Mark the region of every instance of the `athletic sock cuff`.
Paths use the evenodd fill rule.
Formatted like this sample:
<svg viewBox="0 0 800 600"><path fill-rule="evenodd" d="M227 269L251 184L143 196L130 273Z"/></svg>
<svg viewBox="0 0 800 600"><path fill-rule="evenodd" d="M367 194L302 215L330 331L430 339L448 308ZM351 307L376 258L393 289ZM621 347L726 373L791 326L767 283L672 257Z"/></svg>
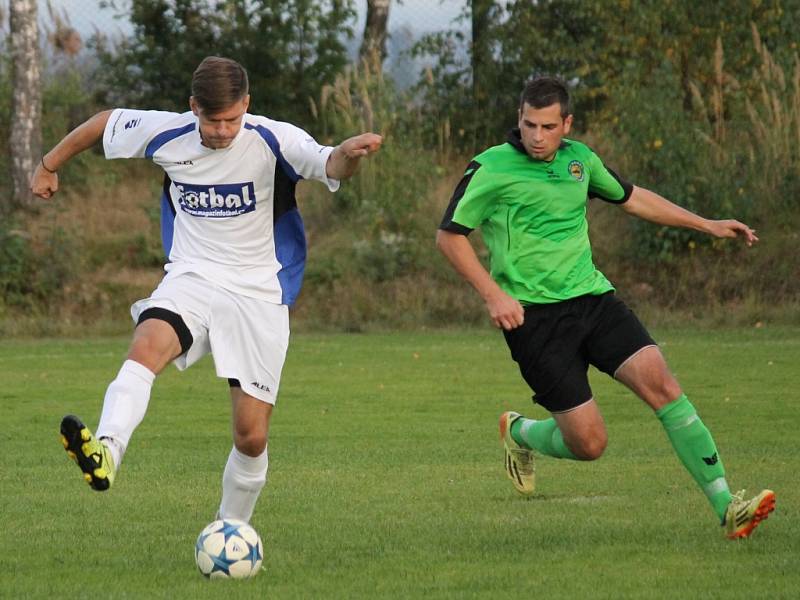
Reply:
<svg viewBox="0 0 800 600"><path fill-rule="evenodd" d="M688 426L698 418L696 410L684 393L680 397L664 406L655 413L665 428L669 430L677 429Z"/></svg>
<svg viewBox="0 0 800 600"><path fill-rule="evenodd" d="M231 458L236 463L236 467L247 474L254 475L263 475L267 468L268 464L268 455L267 448L259 455L255 457L249 456L241 452L234 446L231 452Z"/></svg>
<svg viewBox="0 0 800 600"><path fill-rule="evenodd" d="M153 372L143 365L133 360L127 359L124 362L120 370L118 377L126 373L137 377L144 381L147 385L152 385L156 376Z"/></svg>

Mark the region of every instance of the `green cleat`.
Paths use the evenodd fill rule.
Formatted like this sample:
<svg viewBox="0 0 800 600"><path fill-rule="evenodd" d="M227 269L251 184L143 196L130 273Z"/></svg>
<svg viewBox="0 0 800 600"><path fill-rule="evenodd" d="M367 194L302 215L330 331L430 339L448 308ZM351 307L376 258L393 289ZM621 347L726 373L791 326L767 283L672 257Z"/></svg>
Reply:
<svg viewBox="0 0 800 600"><path fill-rule="evenodd" d="M500 437L504 447L504 460L506 473L511 480L516 490L522 495L529 496L535 492L535 469L533 452L517 443L511 436L511 424L522 416L518 413L507 411L500 416L499 425Z"/></svg>
<svg viewBox="0 0 800 600"><path fill-rule="evenodd" d="M109 450L101 441L97 439L78 417L71 415L67 415L62 420L60 429L62 443L69 457L77 463L84 475L86 481L95 491L104 491L110 488L113 483L115 475L115 466Z"/></svg>
<svg viewBox="0 0 800 600"><path fill-rule="evenodd" d="M727 538L734 539L748 537L760 522L766 519L775 508L776 499L773 491L766 489L750 500L743 500L744 490L734 495L727 509L723 524Z"/></svg>

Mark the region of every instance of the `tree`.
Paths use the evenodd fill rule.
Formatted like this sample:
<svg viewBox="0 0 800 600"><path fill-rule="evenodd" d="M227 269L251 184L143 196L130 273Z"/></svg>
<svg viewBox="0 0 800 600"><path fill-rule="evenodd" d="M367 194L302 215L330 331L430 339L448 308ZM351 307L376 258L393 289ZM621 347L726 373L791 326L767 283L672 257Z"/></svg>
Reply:
<svg viewBox="0 0 800 600"><path fill-rule="evenodd" d="M372 60L373 55L378 55L381 65L386 56L387 26L391 2L390 0L367 0L367 12L362 43L360 49L360 59Z"/></svg>
<svg viewBox="0 0 800 600"><path fill-rule="evenodd" d="M768 48L784 63L792 58L782 49L796 49L794 25L800 18L800 0L715 0L711 2L631 0L610 3L604 0L504 0L468 0L456 27L424 36L414 49L414 54L433 63L417 86L429 109L440 120L449 119L455 131L464 131L457 141L466 148L483 146L488 142L502 140L504 130L516 121L516 101L525 81L540 74L556 75L567 81L572 89L578 129L589 130L593 123L604 123L640 104L644 92L654 90L656 84L680 91L683 119L693 110L691 84L713 85L715 47L719 37L726 49L725 62L731 73L748 74L756 64L750 37L750 22L756 23ZM723 4L725 18L720 20Z"/></svg>
<svg viewBox="0 0 800 600"><path fill-rule="evenodd" d="M343 38L353 34L350 25L355 15L352 0L139 0L131 5L129 17L133 26L133 34L116 48L109 48L100 40L95 40L102 66L99 72L104 95L103 102L108 105L183 111L188 109L187 101L192 73L203 58L209 55L224 56L238 61L248 70L251 94L251 111L305 124L311 120L309 99L318 97L322 86L333 82L335 76L348 63Z"/></svg>
<svg viewBox="0 0 800 600"><path fill-rule="evenodd" d="M31 203L32 196L29 190L30 177L41 155L42 142L40 125L41 121L41 100L40 59L37 5L36 0L11 0L9 5L10 23L10 51L12 62L12 109L9 145L10 149L13 190L12 197L13 207L24 206Z"/></svg>
<svg viewBox="0 0 800 600"><path fill-rule="evenodd" d="M476 121L488 110L490 99L496 89L493 82L492 27L499 9L492 0L470 0L471 32L470 58L472 77L472 98ZM484 141L488 137L485 132L481 137Z"/></svg>

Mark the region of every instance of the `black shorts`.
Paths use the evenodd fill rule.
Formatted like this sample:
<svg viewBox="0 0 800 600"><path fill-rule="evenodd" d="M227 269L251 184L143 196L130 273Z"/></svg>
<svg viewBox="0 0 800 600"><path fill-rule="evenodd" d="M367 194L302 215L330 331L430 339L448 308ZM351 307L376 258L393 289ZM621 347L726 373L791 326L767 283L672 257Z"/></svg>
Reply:
<svg viewBox="0 0 800 600"><path fill-rule="evenodd" d="M565 412L593 398L587 375L589 364L612 376L622 363L641 349L656 344L632 311L611 292L600 295L587 295L556 303L525 306L524 325L503 333L514 360L518 363L522 376L534 392L533 400L551 412Z"/></svg>

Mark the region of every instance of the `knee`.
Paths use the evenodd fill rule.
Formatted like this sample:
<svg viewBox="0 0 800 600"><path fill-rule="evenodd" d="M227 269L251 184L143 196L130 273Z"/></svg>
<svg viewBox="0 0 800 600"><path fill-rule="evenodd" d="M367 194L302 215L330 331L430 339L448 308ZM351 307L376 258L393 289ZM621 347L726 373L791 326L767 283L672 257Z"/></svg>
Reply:
<svg viewBox="0 0 800 600"><path fill-rule="evenodd" d="M603 454L607 446L608 440L607 433L604 431L591 436L574 442L568 443L569 448L578 459L586 461L592 461L600 458Z"/></svg>
<svg viewBox="0 0 800 600"><path fill-rule="evenodd" d="M679 384L675 378L670 376L662 383L662 392L666 398L669 398L668 402L669 402L677 398L683 393L681 388Z"/></svg>
<svg viewBox="0 0 800 600"><path fill-rule="evenodd" d="M267 443L267 437L265 433L252 430L238 430L234 432L234 444L238 451L250 457L260 456L265 450Z"/></svg>
<svg viewBox="0 0 800 600"><path fill-rule="evenodd" d="M667 373L662 377L652 383L649 390L649 394L650 398L646 399L650 405L657 409L662 407L676 399L682 394L682 390L676 379Z"/></svg>
<svg viewBox="0 0 800 600"><path fill-rule="evenodd" d="M181 348L177 335L169 324L157 319L149 319L142 322L136 327L128 354L128 358L144 365L153 372L157 374L172 360L180 354Z"/></svg>
<svg viewBox="0 0 800 600"><path fill-rule="evenodd" d="M172 353L157 340L145 336L135 339L129 351L127 358L135 361L143 365L156 374L159 374L173 358Z"/></svg>

